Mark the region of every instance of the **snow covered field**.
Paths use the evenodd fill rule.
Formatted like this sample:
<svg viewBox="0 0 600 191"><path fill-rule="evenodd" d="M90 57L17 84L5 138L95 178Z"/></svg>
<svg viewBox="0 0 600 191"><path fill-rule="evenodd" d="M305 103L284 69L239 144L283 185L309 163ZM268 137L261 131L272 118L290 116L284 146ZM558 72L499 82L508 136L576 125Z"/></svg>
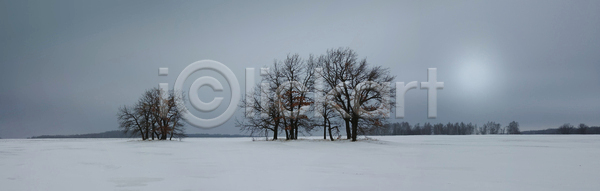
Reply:
<svg viewBox="0 0 600 191"><path fill-rule="evenodd" d="M499 136L405 136L371 137L379 140L358 142L309 140L268 142L262 141L253 141L249 138L189 138L182 141L162 141L146 142L128 139L47 139L37 140L15 139L0 139L0 190L195 190L461 190L600 190L600 136L563 135L539 136L535 135Z"/></svg>

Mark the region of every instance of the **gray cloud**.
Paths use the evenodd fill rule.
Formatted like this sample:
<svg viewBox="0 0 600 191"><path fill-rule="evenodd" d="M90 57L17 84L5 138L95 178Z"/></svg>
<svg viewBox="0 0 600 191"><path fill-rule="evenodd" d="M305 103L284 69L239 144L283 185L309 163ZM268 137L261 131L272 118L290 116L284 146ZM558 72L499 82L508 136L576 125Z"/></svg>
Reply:
<svg viewBox="0 0 600 191"><path fill-rule="evenodd" d="M566 122L600 125L600 78L597 73L600 69L600 1L488 1L350 2L346 1L310 2L234 2L64 1L15 1L0 3L0 72L0 138L25 137L44 134L65 134L99 132L118 128L115 114L119 105L132 104L144 90L156 86L161 82L174 83L179 71L192 62L203 59L213 59L228 65L236 74L243 88L244 68L268 65L275 59L283 59L287 53L320 54L331 48L350 46L373 64L390 67L398 81L426 81L428 67L438 67L438 79L445 82L445 87L438 95L438 119L426 119L426 90L410 90L406 98L406 120L410 122L449 122L464 121L480 123L491 120L506 124L513 120L519 121L524 130L555 127ZM192 133L238 133L231 120L223 126L211 130L187 129ZM169 67L171 73L166 77L157 76L158 67ZM208 92L200 98L207 101L220 94Z"/></svg>

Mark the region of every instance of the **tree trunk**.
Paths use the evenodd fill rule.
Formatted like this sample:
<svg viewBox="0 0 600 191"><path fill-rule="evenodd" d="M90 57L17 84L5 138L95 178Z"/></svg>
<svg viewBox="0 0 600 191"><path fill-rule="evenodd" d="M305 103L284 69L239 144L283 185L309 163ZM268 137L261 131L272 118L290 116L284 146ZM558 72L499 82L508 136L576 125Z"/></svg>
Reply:
<svg viewBox="0 0 600 191"><path fill-rule="evenodd" d="M356 141L357 139L358 117L353 117L352 120L352 141Z"/></svg>
<svg viewBox="0 0 600 191"><path fill-rule="evenodd" d="M274 130L273 140L277 140L278 136L277 138L278 134L278 124L276 121L275 125Z"/></svg>
<svg viewBox="0 0 600 191"><path fill-rule="evenodd" d="M327 122L325 117L324 116L324 121L323 125L324 129L324 137L325 141L327 137L326 135L327 131L326 133L327 129Z"/></svg>
<svg viewBox="0 0 600 191"><path fill-rule="evenodd" d="M350 121L347 119L343 119L345 120L346 130L347 135L347 139L351 139L352 135L351 136L350 125Z"/></svg>
<svg viewBox="0 0 600 191"><path fill-rule="evenodd" d="M289 132L286 128L285 132L286 134L286 140L289 140L290 139Z"/></svg>
<svg viewBox="0 0 600 191"><path fill-rule="evenodd" d="M329 124L328 129L331 142L332 141L334 141L332 134L331 127Z"/></svg>

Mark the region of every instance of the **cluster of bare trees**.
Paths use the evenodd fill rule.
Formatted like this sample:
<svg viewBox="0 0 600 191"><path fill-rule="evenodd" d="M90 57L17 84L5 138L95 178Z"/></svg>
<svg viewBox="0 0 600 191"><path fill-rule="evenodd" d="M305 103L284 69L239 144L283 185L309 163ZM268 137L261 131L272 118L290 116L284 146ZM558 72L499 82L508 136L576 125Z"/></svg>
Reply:
<svg viewBox="0 0 600 191"><path fill-rule="evenodd" d="M536 130L524 131L523 134L600 134L600 126L589 126L583 123L581 123L577 126L571 125L570 123L566 123L556 128L551 128L543 130Z"/></svg>
<svg viewBox="0 0 600 191"><path fill-rule="evenodd" d="M478 134L482 135L489 134L520 134L519 125L517 122L513 121L508 126L501 128L500 123L490 122L486 123L480 127L476 124L460 122L461 123L449 123L445 124L439 123L436 124L426 123L422 125L418 123L412 126L407 122L388 124L384 125L383 127L371 129L368 133L370 135L467 135Z"/></svg>
<svg viewBox="0 0 600 191"><path fill-rule="evenodd" d="M310 55L308 59L303 59L297 54L288 55L286 59L281 61L275 61L266 71L261 71L262 79L260 83L256 85L253 92L242 99L240 107L246 109L246 118L236 120L236 125L245 131L255 134L271 132L274 140L278 138L279 131L284 130L287 139L297 139L299 132L307 133L318 127L322 127L325 140L328 132L330 140L334 140L334 134L339 137L339 126L345 126L346 138L356 141L358 134L364 134L372 128L383 127L385 114L372 113L379 108L390 109L392 103L389 95L393 90L388 84L395 78L389 74L389 69L368 64L366 59L359 59L357 53L347 48L329 49L325 54L318 56Z"/></svg>
<svg viewBox="0 0 600 191"><path fill-rule="evenodd" d="M133 136L141 136L143 140L152 139L166 140L167 139L171 140L174 137L180 137L184 136L184 125L182 122L182 112L180 108L185 108L178 106L177 99L183 99L182 94L177 94L173 92L164 92L158 88L154 88L144 92L144 93L137 103L131 106L123 106L119 108L118 116L119 126L125 133L129 133Z"/></svg>
<svg viewBox="0 0 600 191"><path fill-rule="evenodd" d="M508 126L506 128L506 134L521 134L519 127L519 126L518 122L514 121L510 122Z"/></svg>
<svg viewBox="0 0 600 191"><path fill-rule="evenodd" d="M559 134L600 134L600 128L598 127L590 127L587 125L583 123L579 124L578 128L568 123L565 123L558 128L556 133Z"/></svg>
<svg viewBox="0 0 600 191"><path fill-rule="evenodd" d="M503 127L498 123L496 123L491 121L486 123L481 127L479 129L478 134L484 134L482 135L489 134L521 134L518 122L514 121L510 122L508 126L504 127Z"/></svg>

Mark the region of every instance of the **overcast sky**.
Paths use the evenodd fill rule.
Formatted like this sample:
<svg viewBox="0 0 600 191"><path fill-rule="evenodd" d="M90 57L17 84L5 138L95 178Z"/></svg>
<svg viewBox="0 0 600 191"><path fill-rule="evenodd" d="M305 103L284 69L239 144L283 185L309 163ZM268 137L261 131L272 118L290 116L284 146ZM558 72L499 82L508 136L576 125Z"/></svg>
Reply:
<svg viewBox="0 0 600 191"><path fill-rule="evenodd" d="M21 138L46 134L74 134L100 132L118 129L116 114L119 106L133 104L145 90L168 82L172 87L179 72L189 64L199 60L210 59L224 63L236 74L244 92L244 68L259 68L272 63L274 59L283 59L289 53L298 53L305 58L310 54L322 54L329 48L350 47L372 64L389 67L397 82L427 81L427 68L438 67L438 80L445 83L444 89L438 92L438 119L427 119L427 90L409 90L406 96L405 120L411 123L438 122L473 122L479 124L494 120L504 126L514 120L520 123L522 130L555 128L564 123L600 125L600 1L521 1L364 1L262 2L200 1L16 1L0 1L0 138ZM239 133L233 118L222 126L207 130L187 126L187 133ZM225 97L224 103L229 103L227 92L215 92L205 87L200 89L201 99L207 103L215 96ZM208 71L199 71L187 80L186 84L202 75L215 75ZM156 75L159 67L169 67L169 76ZM221 113L195 113L199 116L209 118ZM234 117L241 117L241 109Z"/></svg>

